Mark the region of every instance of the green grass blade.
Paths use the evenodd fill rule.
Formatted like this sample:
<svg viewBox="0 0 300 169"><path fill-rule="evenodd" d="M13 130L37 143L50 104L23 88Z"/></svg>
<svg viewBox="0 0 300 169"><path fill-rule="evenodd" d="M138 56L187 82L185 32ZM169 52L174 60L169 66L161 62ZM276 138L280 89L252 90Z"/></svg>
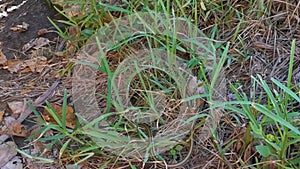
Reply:
<svg viewBox="0 0 300 169"><path fill-rule="evenodd" d="M265 107L259 104L255 103L252 104L252 105L255 109L259 111L273 120L288 128L297 134L300 135L300 131L295 127L291 124L279 116L275 114L269 110Z"/></svg>
<svg viewBox="0 0 300 169"><path fill-rule="evenodd" d="M63 125L62 121L58 115L54 110L50 103L47 101L46 100L46 105L48 106L45 106L45 110L50 114L57 123L58 125L62 127Z"/></svg>
<svg viewBox="0 0 300 169"><path fill-rule="evenodd" d="M288 77L287 82L287 87L290 88L291 88L291 83L293 71L293 66L294 62L295 52L296 39L293 39L291 49L291 51L289 65Z"/></svg>
<svg viewBox="0 0 300 169"><path fill-rule="evenodd" d="M66 120L67 108L67 91L65 88L64 93L63 99L62 112L62 117L61 122L62 120L62 126L65 131L66 129L66 124L67 118Z"/></svg>
<svg viewBox="0 0 300 169"><path fill-rule="evenodd" d="M273 82L284 91L294 98L294 99L300 103L300 98L297 94L287 87L281 83L277 80L273 78L271 78L272 82Z"/></svg>

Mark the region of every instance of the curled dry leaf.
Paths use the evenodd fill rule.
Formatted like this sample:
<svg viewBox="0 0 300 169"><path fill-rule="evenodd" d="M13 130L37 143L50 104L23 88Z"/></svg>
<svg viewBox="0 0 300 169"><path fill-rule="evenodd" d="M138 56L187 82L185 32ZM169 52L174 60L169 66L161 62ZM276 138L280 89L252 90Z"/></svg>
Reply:
<svg viewBox="0 0 300 169"><path fill-rule="evenodd" d="M73 18L77 16L84 15L82 14L81 13L81 6L77 4L71 4L71 5L67 7L63 7L66 9L65 12L68 17Z"/></svg>
<svg viewBox="0 0 300 169"><path fill-rule="evenodd" d="M73 129L74 128L75 128L77 121L76 115L75 115L73 107L67 105L66 112L66 126ZM45 122L53 124L57 124L57 123L51 115L44 109L44 113L43 111L42 116L45 121ZM58 118L62 119L62 106L55 103L51 103L52 108L53 106L54 112L60 117Z"/></svg>

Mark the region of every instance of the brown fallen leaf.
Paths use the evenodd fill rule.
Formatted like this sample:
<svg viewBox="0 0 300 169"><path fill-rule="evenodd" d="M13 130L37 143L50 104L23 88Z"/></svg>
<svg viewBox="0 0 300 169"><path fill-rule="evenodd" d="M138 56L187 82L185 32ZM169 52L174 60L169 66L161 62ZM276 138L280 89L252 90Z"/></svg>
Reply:
<svg viewBox="0 0 300 169"><path fill-rule="evenodd" d="M249 144L248 144L244 152L243 156L243 160L246 162L248 162L251 158L253 155L253 150L254 152L253 147L252 143L251 143Z"/></svg>
<svg viewBox="0 0 300 169"><path fill-rule="evenodd" d="M46 45L49 45L50 41L49 39L42 37L38 37L40 38L33 39L27 43L22 47L22 52L26 52L31 49L34 48L34 49L38 49Z"/></svg>
<svg viewBox="0 0 300 169"><path fill-rule="evenodd" d="M7 163L15 156L17 155L16 147L17 149L17 147L15 143L11 141L5 143L0 145L0 167L2 167Z"/></svg>
<svg viewBox="0 0 300 169"><path fill-rule="evenodd" d="M12 101L14 102L9 102L7 103L9 108L12 112L12 115L11 116L15 118L19 116L24 109L24 102L18 101Z"/></svg>
<svg viewBox="0 0 300 169"><path fill-rule="evenodd" d="M4 111L0 111L0 122L4 121L3 120L4 115Z"/></svg>
<svg viewBox="0 0 300 169"><path fill-rule="evenodd" d="M10 73L16 73L20 70L24 69L25 66L23 64L20 60L16 59L11 59L13 60L8 60L7 62L7 66L3 67L3 69L7 69Z"/></svg>
<svg viewBox="0 0 300 169"><path fill-rule="evenodd" d="M17 25L10 28L10 30L14 31L18 31L23 32L28 30L29 24L25 22L24 21L21 25Z"/></svg>
<svg viewBox="0 0 300 169"><path fill-rule="evenodd" d="M9 116L5 118L5 126L2 127L0 133L12 136L24 137L28 137L30 132L29 133L28 127L24 125L19 122L14 118L10 116Z"/></svg>
<svg viewBox="0 0 300 169"><path fill-rule="evenodd" d="M38 106L44 103L47 99L52 97L55 90L58 86L60 82L60 80L56 80L51 86L50 88L49 88L40 96L33 102L33 106ZM27 104L25 108L17 120L20 124L21 123L33 112ZM6 141L9 137L9 135L7 134L0 134L0 144L1 144ZM13 119L12 116L11 118ZM6 122L6 117L5 120Z"/></svg>
<svg viewBox="0 0 300 169"><path fill-rule="evenodd" d="M39 35L37 36L42 36L46 34L48 31L48 30L44 28L39 30L38 30L37 34Z"/></svg>
<svg viewBox="0 0 300 169"><path fill-rule="evenodd" d="M65 8L65 12L68 17L73 18L77 16L83 15L85 14L81 12L81 6L77 4L72 4L68 5L68 7L63 7Z"/></svg>
<svg viewBox="0 0 300 169"><path fill-rule="evenodd" d="M65 13L68 17L72 18L76 16L80 16L80 13L82 17L83 14L81 14L81 6L75 3L64 3L64 0L51 0L51 3L59 7L60 8L62 8Z"/></svg>
<svg viewBox="0 0 300 169"><path fill-rule="evenodd" d="M75 128L77 121L76 115L75 115L73 107L67 105L66 110L66 126L73 129L74 128ZM43 118L45 121L45 122L53 124L57 124L57 123L51 115L50 115L46 109L43 110L45 111L41 113ZM59 105L55 103L51 103L51 105L53 108L55 112L60 117L58 118L62 119L62 105Z"/></svg>
<svg viewBox="0 0 300 169"><path fill-rule="evenodd" d="M29 69L32 71L30 72L35 72L39 73L42 72L42 71L45 67L47 64L47 58L43 56L41 56L27 60L24 61L24 64L29 67Z"/></svg>
<svg viewBox="0 0 300 169"><path fill-rule="evenodd" d="M8 60L6 66L2 67L2 69L6 69L11 73L22 73L35 72L39 73L43 71L44 69L48 64L47 58L43 56L37 56L39 57L34 57L34 58L22 61L18 60L19 59Z"/></svg>
<svg viewBox="0 0 300 169"><path fill-rule="evenodd" d="M7 64L7 59L5 55L3 53L1 48L0 50L0 69L2 65L3 66L6 66Z"/></svg>
<svg viewBox="0 0 300 169"><path fill-rule="evenodd" d="M16 122L11 123L9 127L8 125L10 133L6 133L9 134L13 136L24 137L28 137L30 132L28 131L28 127L16 121Z"/></svg>
<svg viewBox="0 0 300 169"><path fill-rule="evenodd" d="M25 168L23 166L23 162L20 156L14 156L7 164L6 162L6 166L5 164L1 169L21 169Z"/></svg>
<svg viewBox="0 0 300 169"><path fill-rule="evenodd" d="M60 52L55 52L54 55L59 57L63 57L68 56L68 52L64 52L66 51L62 52L58 51Z"/></svg>

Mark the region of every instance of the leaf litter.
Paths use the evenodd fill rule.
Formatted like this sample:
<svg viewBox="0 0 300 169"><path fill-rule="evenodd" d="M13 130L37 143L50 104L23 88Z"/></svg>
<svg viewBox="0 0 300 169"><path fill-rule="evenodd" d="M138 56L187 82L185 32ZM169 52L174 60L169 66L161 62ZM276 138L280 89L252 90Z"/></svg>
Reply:
<svg viewBox="0 0 300 169"><path fill-rule="evenodd" d="M284 61L288 58L288 52L290 47L286 40L287 36L292 37L299 36L299 32L294 34L289 34L288 29L287 28L279 29L290 25L289 21L291 21L299 23L299 18L294 15L298 8L295 8L292 15L281 17L285 26L279 25L275 25L279 23L280 18L273 19L274 27L271 26L266 29L262 29L258 27L254 27L251 31L246 29L239 32L239 37L243 42L245 41L246 47L250 47L253 53L253 57L249 60L253 63L249 63L249 61L239 62L232 64L228 73L233 75L232 82L235 83L234 79L240 78L239 83L243 83L242 87L249 86L245 81L249 82L249 76L252 74L262 73L268 76L273 76L278 77L283 76L284 72L282 69L286 70L286 62L279 64L274 63L274 56L276 56ZM0 55L0 68L9 65L11 73L22 73L21 71L27 68L28 72L38 72L35 67L30 64L28 65L17 59L8 64L7 59ZM235 150L239 152L242 147L246 147L246 152L242 159L246 162L250 162L251 154L254 154L252 144L243 145L244 138L237 137L240 141ZM215 156L208 156L204 159L208 159L206 162L206 167L218 166L220 164L220 160ZM48 45L46 42L41 40L44 44L36 45L34 39L28 46L24 46L23 52L27 52L32 49L36 49ZM277 65L272 67L277 70L266 72L268 71L262 72L264 70L262 69L253 70L253 65L264 68L269 66L267 65ZM198 162L203 162L201 159L201 155L200 153L194 157L197 160L194 165L201 166ZM234 157L229 157L232 152L225 155L235 162L241 160ZM295 80L299 81L298 75L299 67L296 67L295 74ZM278 49L276 44L276 40L284 43L279 49ZM242 51L241 46L236 45L233 51ZM234 126L230 126L235 122L230 122L224 127L233 128L234 131ZM209 27L214 23L204 22L202 23L207 27ZM236 52L236 58L241 57L241 53ZM225 139L231 137L220 137L221 143ZM47 121L50 123L56 123L51 118ZM213 150L208 150L213 154L217 154L219 152L214 152ZM209 143L206 143L203 148L209 147ZM236 134L242 134L244 133L238 130ZM43 151L43 145L40 145L40 151ZM44 119L49 118L47 114ZM281 7L282 3L276 6ZM246 37L251 37L254 39L249 39ZM246 92L250 90L244 88ZM20 126L16 125L17 130ZM278 30L278 32L274 32L274 30ZM259 59L259 57L263 57L263 59ZM298 59L296 63L300 63ZM223 143L224 147L227 144ZM274 12L275 8L271 10ZM73 15L71 12L69 16ZM53 101L52 104L56 104ZM213 149L213 146L210 147ZM237 10L238 6L236 6ZM226 132L228 132L228 128ZM35 62L31 61L28 62Z"/></svg>

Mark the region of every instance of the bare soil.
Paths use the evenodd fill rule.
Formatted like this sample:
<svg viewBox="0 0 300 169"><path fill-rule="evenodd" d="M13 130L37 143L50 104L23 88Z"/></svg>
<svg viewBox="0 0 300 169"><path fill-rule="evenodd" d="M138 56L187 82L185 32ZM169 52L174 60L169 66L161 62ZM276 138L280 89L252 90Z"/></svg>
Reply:
<svg viewBox="0 0 300 169"><path fill-rule="evenodd" d="M22 51L23 46L32 40L41 36L50 40L50 44L55 45L57 41L58 36L54 27L50 22L48 18L54 20L63 18L53 7L48 4L46 0L28 0L24 5L12 12L8 13L8 16L1 19L0 23L1 27L0 38L0 48L7 59L14 59L23 60L28 59L33 56L29 55L30 50L26 52ZM6 102L20 96L20 92L22 89L22 85L26 85L27 82L33 81L40 75L34 74L27 74L25 78L21 78L25 76L17 73L12 74L6 70L0 69L0 110L6 109ZM10 29L18 25L22 25L22 23L26 23L29 25L27 30L23 31L14 31ZM24 0L15 0L6 7L19 5ZM39 36L38 32L43 29L47 30L49 32ZM8 90L13 88L16 89L18 88L18 90ZM9 1L5 1L2 3L9 3ZM47 58L51 58L53 56L47 56ZM63 28L62 24L58 25Z"/></svg>
<svg viewBox="0 0 300 169"><path fill-rule="evenodd" d="M21 51L22 47L31 40L38 37L38 31L42 29L55 30L55 29L48 19L49 17L53 20L58 19L62 19L62 16L57 13L53 7L49 6L46 0L28 0L25 4L18 9L8 14L8 16L4 18L0 21L1 27L2 27L0 35L0 41L2 44L2 52L6 55L7 59L19 58L23 59L28 56ZM11 28L17 25L21 25L24 22L30 25L26 31L12 31ZM42 36L51 40L57 37L57 33L48 33ZM14 0L11 5L17 5L19 4L24 0Z"/></svg>

